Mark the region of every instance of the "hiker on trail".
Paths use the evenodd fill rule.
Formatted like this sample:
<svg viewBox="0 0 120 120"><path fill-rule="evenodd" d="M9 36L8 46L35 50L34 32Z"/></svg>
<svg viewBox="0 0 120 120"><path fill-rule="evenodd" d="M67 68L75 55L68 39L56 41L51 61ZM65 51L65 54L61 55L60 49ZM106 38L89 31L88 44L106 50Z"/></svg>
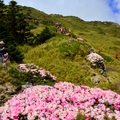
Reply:
<svg viewBox="0 0 120 120"><path fill-rule="evenodd" d="M6 52L3 57L3 65L5 69L7 69L7 65L8 57L8 53Z"/></svg>
<svg viewBox="0 0 120 120"><path fill-rule="evenodd" d="M6 44L2 41L0 41L0 60L1 64L3 61L4 51L5 49L4 44Z"/></svg>
<svg viewBox="0 0 120 120"><path fill-rule="evenodd" d="M65 29L66 28L62 27L60 28L60 32L64 34L65 33Z"/></svg>
<svg viewBox="0 0 120 120"><path fill-rule="evenodd" d="M100 51L102 50L98 49L98 53L102 52Z"/></svg>
<svg viewBox="0 0 120 120"><path fill-rule="evenodd" d="M7 68L7 64L8 58L8 54L4 46L5 44L2 40L0 43L0 61L6 70Z"/></svg>
<svg viewBox="0 0 120 120"><path fill-rule="evenodd" d="M117 60L118 56L118 53L116 52L115 57Z"/></svg>
<svg viewBox="0 0 120 120"><path fill-rule="evenodd" d="M60 26L59 25L57 21L54 25L56 27Z"/></svg>
<svg viewBox="0 0 120 120"><path fill-rule="evenodd" d="M57 21L54 25L56 28L55 32L56 31L57 32L59 27L60 27L58 22Z"/></svg>

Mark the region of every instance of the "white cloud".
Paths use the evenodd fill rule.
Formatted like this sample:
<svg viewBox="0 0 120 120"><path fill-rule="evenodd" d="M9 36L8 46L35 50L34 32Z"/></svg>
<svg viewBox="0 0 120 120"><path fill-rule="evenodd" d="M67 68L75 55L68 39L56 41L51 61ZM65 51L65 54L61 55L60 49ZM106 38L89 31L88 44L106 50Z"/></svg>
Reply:
<svg viewBox="0 0 120 120"><path fill-rule="evenodd" d="M113 2L113 9L116 11L113 11L114 13L113 17L115 18L115 22L116 22L120 24L120 0L115 0L111 1Z"/></svg>
<svg viewBox="0 0 120 120"><path fill-rule="evenodd" d="M89 1L87 0L83 0L82 5L80 5L79 10L79 12L77 8L78 13L77 13L79 16L80 18L80 16L84 19L89 21L94 20L101 20L99 21L108 20L113 20L111 16L112 13L110 9L107 5L107 4L106 0L96 0L98 1L94 0Z"/></svg>
<svg viewBox="0 0 120 120"><path fill-rule="evenodd" d="M94 20L101 21L111 21L120 23L120 13L118 12L114 13L112 9L109 5L109 2L112 0L16 0L18 4L22 5L29 6L33 7L48 14L55 14L70 15L77 16L86 21L96 21ZM116 9L120 10L120 0L114 0L114 4L113 4ZM4 3L9 3L9 1L7 0L3 0L6 2Z"/></svg>
<svg viewBox="0 0 120 120"><path fill-rule="evenodd" d="M114 0L115 4L115 7L120 10L120 0Z"/></svg>

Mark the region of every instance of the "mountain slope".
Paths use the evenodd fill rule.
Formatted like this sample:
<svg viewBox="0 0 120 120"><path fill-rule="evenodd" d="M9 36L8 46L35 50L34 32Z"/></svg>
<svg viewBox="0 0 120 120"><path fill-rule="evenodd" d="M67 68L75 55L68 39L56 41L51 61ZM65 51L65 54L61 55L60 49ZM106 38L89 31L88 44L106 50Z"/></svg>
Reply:
<svg viewBox="0 0 120 120"><path fill-rule="evenodd" d="M54 27L54 23L57 22L61 24L68 31L70 30L76 37L80 37L85 39L85 43L80 43L77 41L71 41L69 37L64 34L59 33L61 32L56 33L56 36L52 38L45 43L29 50L25 53L25 57L24 62L27 63L34 63L52 72L52 74L56 75L58 80L68 81L73 82L77 84L84 84L89 86L93 86L95 85L91 82L91 78L92 78L94 73L96 73L101 82L98 86L106 89L110 88L110 86L107 79L108 79L113 83L117 84L119 82L120 76L120 69L119 65L120 63L119 58L117 59L115 58L115 54L116 52L120 53L120 45L119 47L120 39L120 27L117 23L109 22L105 22L95 21L87 22L77 17L73 16L66 16L58 15L54 14L48 15L42 12L41 16L41 12L35 9L31 8L28 9L31 9L31 14L34 18L38 19L41 24L41 25L31 31L35 34L40 33L41 30L46 26L48 26L51 31L54 32L56 28ZM105 78L101 75L100 74L100 70L97 68L93 68L91 67L89 62L85 60L86 57L88 53L89 55L90 46L94 48L95 52L99 52L98 51L99 48L101 52L99 53L104 59L107 71L107 78ZM73 49L76 48L76 50L71 51L71 52L75 52L72 58L64 56L65 49L67 49L66 46L69 46L69 49ZM84 55L82 57L81 52L82 51ZM23 46L23 51L25 51L25 49ZM63 53L61 55L61 48ZM77 45L75 44L78 44L78 49L77 49ZM70 48L70 45L74 47ZM27 9L27 7L24 8Z"/></svg>

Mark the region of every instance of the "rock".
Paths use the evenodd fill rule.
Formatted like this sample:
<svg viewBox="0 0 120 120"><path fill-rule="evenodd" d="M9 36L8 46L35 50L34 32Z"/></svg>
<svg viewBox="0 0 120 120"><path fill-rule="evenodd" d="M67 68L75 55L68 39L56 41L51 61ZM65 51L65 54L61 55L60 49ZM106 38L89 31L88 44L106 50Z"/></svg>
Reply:
<svg viewBox="0 0 120 120"><path fill-rule="evenodd" d="M11 95L15 94L15 88L13 86L9 85L7 86L6 87L6 92L4 93Z"/></svg>
<svg viewBox="0 0 120 120"><path fill-rule="evenodd" d="M15 90L13 89L8 89L6 92L6 93L11 95L15 94Z"/></svg>
<svg viewBox="0 0 120 120"><path fill-rule="evenodd" d="M102 75L105 77L107 77L105 70Z"/></svg>
<svg viewBox="0 0 120 120"><path fill-rule="evenodd" d="M2 85L0 85L0 88L4 90L6 90L6 87Z"/></svg>
<svg viewBox="0 0 120 120"><path fill-rule="evenodd" d="M1 105L13 96L11 95L14 95L15 93L15 87L8 83L4 83L6 84L0 85L0 105Z"/></svg>
<svg viewBox="0 0 120 120"><path fill-rule="evenodd" d="M24 89L29 88L33 86L32 83L28 82L26 82L26 84L21 86L23 90Z"/></svg>
<svg viewBox="0 0 120 120"><path fill-rule="evenodd" d="M4 100L5 96L4 95L0 95L0 101Z"/></svg>
<svg viewBox="0 0 120 120"><path fill-rule="evenodd" d="M98 78L94 78L93 80L95 84L99 84L100 80Z"/></svg>
<svg viewBox="0 0 120 120"><path fill-rule="evenodd" d="M91 82L92 80L94 84L97 85L100 83L100 79L97 77L93 77L92 79L91 77Z"/></svg>

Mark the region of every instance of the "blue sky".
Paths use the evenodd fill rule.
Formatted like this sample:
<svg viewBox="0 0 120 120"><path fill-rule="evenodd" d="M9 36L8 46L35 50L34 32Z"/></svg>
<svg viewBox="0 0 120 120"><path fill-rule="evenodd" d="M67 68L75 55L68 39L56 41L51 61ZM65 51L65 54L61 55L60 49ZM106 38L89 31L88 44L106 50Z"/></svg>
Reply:
<svg viewBox="0 0 120 120"><path fill-rule="evenodd" d="M66 16L70 15L75 16L77 16L82 19L86 21L108 21L115 22L119 24L120 24L120 0L15 0L18 4L19 5L27 6L35 8L48 14L60 14ZM9 4L10 0L4 0L5 5L6 4Z"/></svg>

